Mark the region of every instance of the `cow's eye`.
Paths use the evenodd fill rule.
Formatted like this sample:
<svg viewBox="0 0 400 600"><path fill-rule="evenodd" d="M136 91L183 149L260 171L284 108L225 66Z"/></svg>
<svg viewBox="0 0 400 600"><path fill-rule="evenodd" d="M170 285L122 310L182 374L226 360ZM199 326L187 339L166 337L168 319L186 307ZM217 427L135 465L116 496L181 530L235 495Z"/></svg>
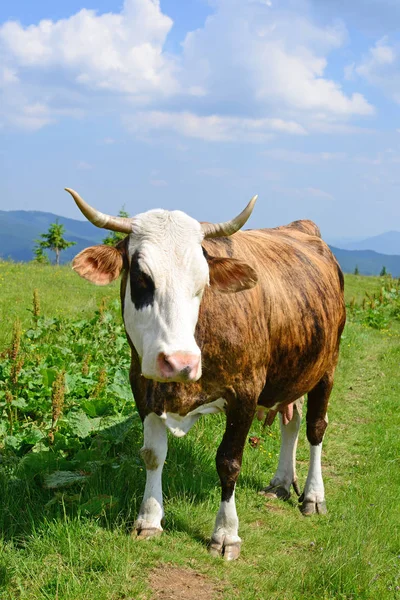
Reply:
<svg viewBox="0 0 400 600"><path fill-rule="evenodd" d="M130 276L131 298L137 310L143 309L144 307L153 305L154 301L154 295L155 287L153 279L146 273L141 270L138 259L138 253L135 253L132 258L130 270Z"/></svg>

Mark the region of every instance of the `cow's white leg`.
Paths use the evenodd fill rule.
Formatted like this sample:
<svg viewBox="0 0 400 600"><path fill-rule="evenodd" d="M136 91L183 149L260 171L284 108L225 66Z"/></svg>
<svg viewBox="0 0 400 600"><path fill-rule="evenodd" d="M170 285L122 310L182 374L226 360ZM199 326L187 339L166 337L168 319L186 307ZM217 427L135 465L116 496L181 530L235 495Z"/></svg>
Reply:
<svg viewBox="0 0 400 600"><path fill-rule="evenodd" d="M164 421L153 412L144 418L144 444L141 450L141 455L146 467L146 483L144 495L139 514L134 526L139 538L146 538L162 533L162 527L161 522L164 515L163 507L162 488L162 472L167 452L167 432Z"/></svg>
<svg viewBox="0 0 400 600"><path fill-rule="evenodd" d="M219 556L224 551L224 557L228 560L234 560L239 556L241 539L238 535L239 522L236 510L235 499L235 494L233 490L232 496L227 501L221 501L219 510L217 514L214 530L211 541L210 548L210 553L214 556Z"/></svg>
<svg viewBox="0 0 400 600"><path fill-rule="evenodd" d="M301 512L306 516L316 513L323 514L327 512L326 507L324 485L322 475L321 461L322 449L322 442L317 445L310 445L310 464L304 491L300 499L301 503Z"/></svg>
<svg viewBox="0 0 400 600"><path fill-rule="evenodd" d="M284 426L281 412L279 416L281 435L281 443L279 461L277 470L269 485L260 493L272 498L280 498L286 501L290 496L291 484L299 495L296 472L296 454L301 418L303 397L294 403L292 419Z"/></svg>

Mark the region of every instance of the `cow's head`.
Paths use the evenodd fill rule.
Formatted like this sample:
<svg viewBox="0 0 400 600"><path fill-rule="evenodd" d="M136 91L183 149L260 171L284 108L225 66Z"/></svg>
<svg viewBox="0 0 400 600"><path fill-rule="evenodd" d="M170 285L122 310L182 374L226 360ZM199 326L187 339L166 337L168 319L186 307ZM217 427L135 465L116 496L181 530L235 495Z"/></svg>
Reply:
<svg viewBox="0 0 400 600"><path fill-rule="evenodd" d="M236 292L254 287L257 282L257 274L249 265L235 259L211 257L202 248L202 239L231 235L240 229L250 216L257 197L253 198L243 212L233 220L222 224L200 223L181 211L152 210L132 218L110 217L92 208L73 190L67 189L84 215L96 226L127 233L127 237L115 247L103 245L90 247L78 254L73 262L73 268L81 276L98 285L105 285L115 280L124 269L122 304L125 328L141 360L142 373L145 377L159 381L186 382L199 380L201 373L201 353L194 336L202 296L206 286L210 285L223 292Z"/></svg>

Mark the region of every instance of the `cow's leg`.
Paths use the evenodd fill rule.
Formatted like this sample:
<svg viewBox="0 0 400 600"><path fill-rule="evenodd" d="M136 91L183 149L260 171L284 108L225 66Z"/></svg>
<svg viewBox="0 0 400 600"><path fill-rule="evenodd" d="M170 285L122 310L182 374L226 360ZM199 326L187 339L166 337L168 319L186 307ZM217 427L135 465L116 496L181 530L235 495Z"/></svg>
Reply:
<svg viewBox="0 0 400 600"><path fill-rule="evenodd" d="M245 402L240 406L236 399L235 406L228 406L226 410L226 428L223 438L216 455L216 464L221 483L221 503L216 519L215 526L210 545L210 553L214 556L223 555L226 560L236 560L240 553L241 539L238 535L238 528L239 524L235 504L235 487L240 471L245 443L255 413L255 406L246 406Z"/></svg>
<svg viewBox="0 0 400 600"><path fill-rule="evenodd" d="M281 443L279 461L277 470L269 485L260 493L271 498L279 498L285 500L289 499L291 486L292 484L298 496L299 492L297 481L295 461L296 461L296 452L302 413L302 409L304 398L301 398L293 404L293 418L286 424L283 423L283 415L279 413L281 436Z"/></svg>
<svg viewBox="0 0 400 600"><path fill-rule="evenodd" d="M323 514L327 513L326 508L324 486L321 467L322 442L328 422L327 413L329 398L333 385L333 369L332 372L326 373L319 383L308 394L306 422L307 420L307 437L310 444L310 464L306 482L303 494L299 499L301 503L300 510L306 516L316 513Z"/></svg>
<svg viewBox="0 0 400 600"><path fill-rule="evenodd" d="M161 522L164 515L163 509L162 488L162 472L167 452L167 431L163 420L153 412L144 418L144 444L141 450L141 455L146 467L146 483L144 495L139 514L134 526L138 538L144 539L161 534L162 530Z"/></svg>

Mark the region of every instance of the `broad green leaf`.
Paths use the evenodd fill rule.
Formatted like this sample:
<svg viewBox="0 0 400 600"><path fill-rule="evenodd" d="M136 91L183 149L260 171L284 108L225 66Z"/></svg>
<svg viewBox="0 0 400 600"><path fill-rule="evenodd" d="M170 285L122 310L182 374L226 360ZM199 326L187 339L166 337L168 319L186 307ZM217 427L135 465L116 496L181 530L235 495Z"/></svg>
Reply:
<svg viewBox="0 0 400 600"><path fill-rule="evenodd" d="M102 416L113 411L113 407L112 403L104 399L92 399L94 400L89 400L81 402L81 406L88 416L95 417Z"/></svg>
<svg viewBox="0 0 400 600"><path fill-rule="evenodd" d="M24 443L31 445L35 445L38 442L45 437L44 433L40 430L36 428L32 428L24 438Z"/></svg>
<svg viewBox="0 0 400 600"><path fill-rule="evenodd" d="M57 375L57 371L55 369L47 368L48 369L44 369L41 371L42 375L42 381L44 386L48 388L50 388L52 385Z"/></svg>
<svg viewBox="0 0 400 600"><path fill-rule="evenodd" d="M119 416L105 417L101 422L101 437L110 441L116 444L122 443L128 433L132 427L134 420L136 420L136 415L131 415L133 416L128 418Z"/></svg>
<svg viewBox="0 0 400 600"><path fill-rule="evenodd" d="M69 412L67 416L66 415L66 420L72 433L77 436L81 438L85 438L91 433L93 429L93 425L87 415L81 410L75 412Z"/></svg>
<svg viewBox="0 0 400 600"><path fill-rule="evenodd" d="M50 451L42 449L44 450L36 452L31 452L23 457L18 466L17 470L17 474L20 478L22 476L32 478L39 474L44 473L58 469L67 467L68 463L67 460ZM41 442L36 445L40 446Z"/></svg>
<svg viewBox="0 0 400 600"><path fill-rule="evenodd" d="M81 509L85 512L93 516L99 516L105 511L103 510L108 510L116 506L117 502L112 496L104 495L99 495L92 498L81 506Z"/></svg>
<svg viewBox="0 0 400 600"><path fill-rule="evenodd" d="M72 485L76 483L81 483L86 481L89 476L78 473L80 472L66 471L57 471L44 477L44 487L51 489L57 489L63 487L67 487Z"/></svg>
<svg viewBox="0 0 400 600"><path fill-rule="evenodd" d="M14 436L8 436L4 437L4 443L5 447L11 449L16 450L20 447L21 443L21 440Z"/></svg>
<svg viewBox="0 0 400 600"><path fill-rule="evenodd" d="M21 398L17 398L13 400L12 401L12 405L18 408L24 408L27 406L27 402L25 399Z"/></svg>

